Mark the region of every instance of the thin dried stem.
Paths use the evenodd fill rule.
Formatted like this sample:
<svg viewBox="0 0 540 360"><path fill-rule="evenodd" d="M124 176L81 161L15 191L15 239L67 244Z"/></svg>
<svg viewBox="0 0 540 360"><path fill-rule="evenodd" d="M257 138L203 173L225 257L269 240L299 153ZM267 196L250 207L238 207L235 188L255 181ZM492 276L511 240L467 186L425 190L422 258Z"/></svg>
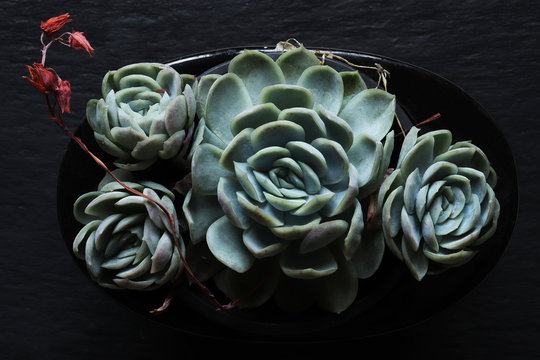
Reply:
<svg viewBox="0 0 540 360"><path fill-rule="evenodd" d="M398 125L401 131L401 133L404 137L405 136L405 132L401 123L397 114L396 112L394 115Z"/></svg>
<svg viewBox="0 0 540 360"><path fill-rule="evenodd" d="M441 113L437 113L428 118L415 125L414 126L418 127L424 125L440 118L441 117ZM405 136L408 132L408 130L407 130L397 134L394 136L396 137L400 135L401 135Z"/></svg>
<svg viewBox="0 0 540 360"><path fill-rule="evenodd" d="M45 95L48 107L52 117L51 118L82 150L86 153L110 176L119 184L128 191L138 196L140 196L153 203L161 209L167 216L171 225L175 245L179 252L180 257L186 271L193 280L203 292L219 309L230 309L236 306L237 302L225 305L222 305L215 297L212 293L195 275L189 265L183 253L182 253L180 241L177 232L173 230L176 228L176 222L173 215L169 212L167 208L158 201L129 186L120 180L95 154L91 152L81 139L72 133L65 125L60 114L56 114L55 107L50 101L47 95ZM170 296L165 299L163 304L160 308L152 310L151 313L155 314L164 311L171 302Z"/></svg>

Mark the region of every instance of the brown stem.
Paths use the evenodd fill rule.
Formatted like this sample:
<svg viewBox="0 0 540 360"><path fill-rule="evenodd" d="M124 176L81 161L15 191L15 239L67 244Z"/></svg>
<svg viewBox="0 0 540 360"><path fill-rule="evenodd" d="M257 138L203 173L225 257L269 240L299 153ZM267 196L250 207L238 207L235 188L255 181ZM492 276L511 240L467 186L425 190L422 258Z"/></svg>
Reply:
<svg viewBox="0 0 540 360"><path fill-rule="evenodd" d="M211 291L197 278L188 264L181 250L181 245L175 229L176 228L174 216L159 202L135 189L132 188L124 183L113 174L106 165L94 154L89 150L82 140L71 132L65 125L60 114L56 114L54 107L51 103L47 95L45 95L48 107L54 121L66 134L104 170L118 183L128 191L144 198L158 206L167 216L173 230L173 236L175 244L179 252L180 257L186 271L192 279L209 299L220 309L232 309L237 305L238 301L224 305L219 302ZM151 313L157 313L165 311L171 300L169 295L165 300L163 305L159 308L151 311Z"/></svg>

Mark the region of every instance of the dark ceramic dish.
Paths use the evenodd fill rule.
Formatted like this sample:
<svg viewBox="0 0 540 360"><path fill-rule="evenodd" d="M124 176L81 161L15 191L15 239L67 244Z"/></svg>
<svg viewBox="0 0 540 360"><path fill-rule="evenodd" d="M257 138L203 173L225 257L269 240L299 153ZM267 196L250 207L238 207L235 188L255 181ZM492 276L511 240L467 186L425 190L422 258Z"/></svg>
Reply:
<svg viewBox="0 0 540 360"><path fill-rule="evenodd" d="M398 116L405 129L440 112L441 117L434 122L421 126L425 130L447 128L453 132L454 140L470 140L484 150L498 174L498 181L495 191L502 208L497 231L478 254L467 264L438 275L428 276L421 282L415 281L406 268L387 251L380 269L373 278L361 281L358 298L349 309L338 315L325 313L315 310L297 315L284 314L269 304L259 309L218 311L197 288L181 284L176 291L174 301L166 312L158 316L149 314L149 310L160 306L167 293L167 289L149 292L114 291L100 288L137 313L179 330L204 337L240 341L287 342L334 341L351 340L395 331L422 321L448 306L466 294L484 278L497 262L511 237L517 215L518 195L516 172L512 153L503 135L483 108L459 87L435 74L415 66L388 58L358 52L329 49L316 49L338 55L357 65L373 66L376 62L390 72L388 91L396 95L399 105ZM74 143L70 143L61 166L58 184L58 215L63 236L70 253L73 239L82 226L73 218L72 207L77 196L94 189L105 173ZM245 48L232 48L203 53L181 58L170 63L177 71L198 76L206 72L222 72L226 67L226 63ZM97 148L89 125L84 121L77 133L94 153L110 165L112 159ZM164 167L154 167L151 171L152 176L159 177L162 182L171 184L179 179L179 174ZM370 88L378 81L376 71L360 71ZM82 271L86 272L85 264L74 257ZM274 55L267 48L251 47L258 50ZM333 66L344 66L333 62Z"/></svg>

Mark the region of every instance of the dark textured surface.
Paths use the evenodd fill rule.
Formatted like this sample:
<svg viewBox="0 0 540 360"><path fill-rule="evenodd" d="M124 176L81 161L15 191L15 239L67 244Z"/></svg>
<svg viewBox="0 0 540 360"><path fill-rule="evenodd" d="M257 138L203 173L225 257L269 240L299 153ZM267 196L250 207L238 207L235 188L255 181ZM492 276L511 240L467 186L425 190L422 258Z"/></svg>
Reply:
<svg viewBox="0 0 540 360"><path fill-rule="evenodd" d="M247 354L306 352L306 346L244 347L234 343L215 342L176 332L141 317L114 301L87 279L72 259L61 238L56 215L56 184L60 163L69 140L47 117L44 101L20 76L26 72L25 65L39 60L39 22L69 10L75 29L84 31L96 50L94 58L59 46L52 49L47 61L66 79L72 82L72 114L65 118L73 129L81 123L87 99L98 96L101 78L107 70L138 61L167 61L177 57L217 48L250 45L273 45L278 41L293 37L310 46L350 49L385 55L426 68L456 83L483 105L504 133L513 150L520 180L520 213L513 236L498 264L482 283L453 306L421 324L389 335L352 343L323 346L341 352L350 349L360 354L399 354L421 358L537 358L540 354L540 274L537 220L540 214L537 184L539 176L538 161L540 128L538 124L540 37L540 3L533 1L385 1L337 1L330 3L319 1L262 1L130 2L82 1L70 6L54 0L38 5L33 1L17 1L1 8L1 83L7 109L2 115L3 130L0 134L2 174L2 186L0 192L1 220L0 357L8 359L121 358L162 358L174 351L178 358L218 349L232 358Z"/></svg>

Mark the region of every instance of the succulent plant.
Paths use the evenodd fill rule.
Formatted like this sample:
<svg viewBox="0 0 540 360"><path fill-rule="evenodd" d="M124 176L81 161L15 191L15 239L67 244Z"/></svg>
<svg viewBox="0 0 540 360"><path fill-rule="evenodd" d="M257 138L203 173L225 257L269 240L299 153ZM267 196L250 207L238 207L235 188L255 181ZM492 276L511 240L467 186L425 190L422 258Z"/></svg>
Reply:
<svg viewBox="0 0 540 360"><path fill-rule="evenodd" d="M74 204L74 216L84 226L77 235L73 243L74 254L85 262L89 273L93 280L103 287L114 289L153 290L178 278L183 270L183 264L174 240L173 230L177 232L183 252L183 245L177 228L172 230L168 216L156 204L141 196L132 194L110 176L106 176L100 183L97 190L81 195ZM177 219L173 202L174 194L160 184L148 181L133 182L132 176L125 171L115 170L115 174L127 185L162 204Z"/></svg>
<svg viewBox="0 0 540 360"><path fill-rule="evenodd" d="M500 206L493 189L496 183L496 174L484 152L469 141L460 141L452 144L452 133L448 130L430 131L418 137L419 129L413 126L405 138L400 153L396 169L385 180L381 186L378 198L379 205L382 209L383 230L388 247L399 258L403 260L416 279L420 280L429 272L438 272L467 263L476 254L479 246L492 236L496 228L500 210Z"/></svg>
<svg viewBox="0 0 540 360"><path fill-rule="evenodd" d="M298 309L313 301L330 312L340 312L347 308L357 296L358 278L368 278L378 269L384 250L383 231L368 232L365 228L361 200L378 189L387 170L393 148L393 122L396 103L394 96L381 89L368 89L357 71L338 71L327 65L322 65L314 54L302 47L280 54L275 61L268 55L258 51L246 50L231 61L226 74L210 74L200 77L195 95L199 120L191 155L192 187L183 206L195 250L191 252L191 260L196 261L206 258L217 258L218 266L205 267L205 278L213 277L220 288L231 298L235 299L255 288L256 292L242 302L241 306L252 307L258 306L274 296L280 305L289 309Z"/></svg>
<svg viewBox="0 0 540 360"><path fill-rule="evenodd" d="M94 132L95 140L104 151L117 158L115 165L126 170L144 170L160 159L173 159L188 148L184 141L193 124L196 106L192 86L195 82L193 77L178 74L171 66L155 63L136 63L106 73L102 83L102 99L91 99L87 105L87 119Z"/></svg>

